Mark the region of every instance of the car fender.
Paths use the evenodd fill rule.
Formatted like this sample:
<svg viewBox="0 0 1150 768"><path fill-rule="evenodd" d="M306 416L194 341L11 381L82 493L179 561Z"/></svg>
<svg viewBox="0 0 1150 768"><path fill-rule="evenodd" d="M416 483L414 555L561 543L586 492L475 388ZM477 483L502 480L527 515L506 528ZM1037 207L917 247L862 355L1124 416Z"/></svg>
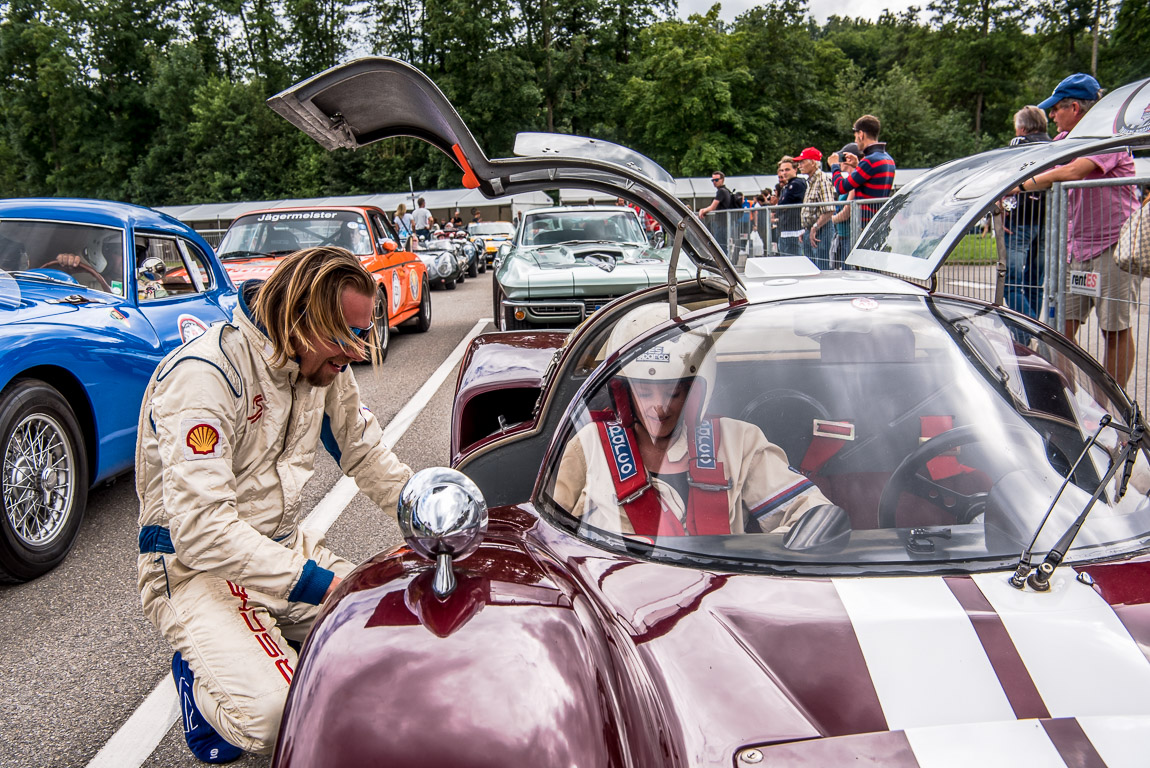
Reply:
<svg viewBox="0 0 1150 768"><path fill-rule="evenodd" d="M488 438L505 435L515 428L524 428L533 422L532 411L556 351L563 345L569 333L550 331L484 333L472 340L462 362L453 405L451 440L451 454L455 465L468 453Z"/></svg>
<svg viewBox="0 0 1150 768"><path fill-rule="evenodd" d="M458 588L444 600L431 591L432 565L403 548L376 557L349 575L311 633L289 695L276 752L275 765L319 768L381 764L438 766L457 765L560 767L629 766L637 754L658 762L657 729L635 726L630 692L620 694L618 681L635 679L618 673L619 660L592 603L567 581L526 552L520 535L495 527L479 550L455 566ZM514 510L526 524L535 519L526 512Z"/></svg>

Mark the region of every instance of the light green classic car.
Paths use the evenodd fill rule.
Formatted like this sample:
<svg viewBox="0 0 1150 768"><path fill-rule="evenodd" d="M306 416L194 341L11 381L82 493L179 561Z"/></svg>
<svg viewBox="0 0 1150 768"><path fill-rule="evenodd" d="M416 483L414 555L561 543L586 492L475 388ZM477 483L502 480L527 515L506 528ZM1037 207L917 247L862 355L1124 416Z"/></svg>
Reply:
<svg viewBox="0 0 1150 768"><path fill-rule="evenodd" d="M663 244L661 235L650 241L635 210L621 206L584 206L535 209L526 213L513 241L500 245L494 264L493 317L501 330L574 327L611 300L631 292L667 282L672 248ZM677 267L678 281L694 279L689 263Z"/></svg>

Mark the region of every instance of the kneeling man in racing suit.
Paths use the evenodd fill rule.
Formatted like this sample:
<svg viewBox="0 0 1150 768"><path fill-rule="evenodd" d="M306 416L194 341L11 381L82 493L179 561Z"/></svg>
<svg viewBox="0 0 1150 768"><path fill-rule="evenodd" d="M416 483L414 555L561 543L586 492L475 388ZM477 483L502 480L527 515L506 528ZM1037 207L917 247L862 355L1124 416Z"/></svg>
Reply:
<svg viewBox="0 0 1150 768"><path fill-rule="evenodd" d="M556 502L591 526L649 540L664 536L771 532L786 533L799 518L815 507L832 504L808 478L790 468L783 449L769 442L757 426L737 419L703 416L714 384L714 356L709 354L713 341L704 333L692 330L670 337L626 364L610 384L613 408L591 414L593 422L582 428L564 449L553 494ZM607 345L607 355L669 318L669 305L660 303L636 308L623 317L613 330Z"/></svg>
<svg viewBox="0 0 1150 768"><path fill-rule="evenodd" d="M291 643L303 641L324 600L354 566L325 548L321 536L300 528L302 489L313 472L315 452L321 439L347 475L380 507L393 512L401 488L412 473L382 442L382 428L362 402L349 363L364 358L374 319L375 281L355 257L343 249L317 248L292 253L265 282L244 282L233 324L219 324L164 358L148 385L140 419L136 460L137 492L141 502L138 571L144 613L174 648L173 671L181 704L186 739L195 756L204 762L230 762L246 752L271 753L298 655Z"/></svg>

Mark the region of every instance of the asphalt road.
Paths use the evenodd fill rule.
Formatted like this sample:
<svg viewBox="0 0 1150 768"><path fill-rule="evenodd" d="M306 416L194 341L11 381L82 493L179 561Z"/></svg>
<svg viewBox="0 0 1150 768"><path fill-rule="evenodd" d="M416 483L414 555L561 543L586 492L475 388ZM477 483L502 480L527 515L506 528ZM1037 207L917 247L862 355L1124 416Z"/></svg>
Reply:
<svg viewBox="0 0 1150 768"><path fill-rule="evenodd" d="M142 615L135 583L138 505L131 473L90 493L87 515L76 547L61 567L32 583L0 588L0 765L26 768L87 766L163 679L170 681L171 648ZM378 373L358 365L356 373L366 403L384 426L407 404L477 323L491 313L491 273L469 280L454 291L434 291L432 328L425 334L394 334L388 359ZM393 516L384 513L362 494L357 494L329 530L328 543L335 551L357 563L401 540ZM449 422L457 370L451 373L393 449L415 470L449 463ZM180 767L200 766L187 749L178 724L169 730L142 765ZM305 507L311 510L342 476L333 460L321 450L314 476L305 488ZM248 755L234 766L267 766L270 759ZM130 768L140 762L123 762L105 752L106 764Z"/></svg>

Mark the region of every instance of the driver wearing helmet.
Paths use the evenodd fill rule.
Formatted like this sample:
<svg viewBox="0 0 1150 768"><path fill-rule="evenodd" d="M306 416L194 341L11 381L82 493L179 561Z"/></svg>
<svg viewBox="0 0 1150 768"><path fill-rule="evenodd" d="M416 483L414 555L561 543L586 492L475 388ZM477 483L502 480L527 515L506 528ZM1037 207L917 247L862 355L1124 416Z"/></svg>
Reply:
<svg viewBox="0 0 1150 768"><path fill-rule="evenodd" d="M790 467L783 449L768 442L759 427L741 420L705 415L715 372L712 337L697 330L671 336L627 363L609 385L613 407L592 414L592 423L583 427L566 447L559 469L553 498L564 508L594 527L642 537L769 532L785 532L810 509L831 503L810 480ZM606 349L609 355L669 317L668 304L660 303L633 309L614 327Z"/></svg>
<svg viewBox="0 0 1150 768"><path fill-rule="evenodd" d="M102 233L77 253L63 252L56 255L54 260L67 269L76 269L83 265L95 270L107 281L113 293L123 296L123 235L118 231Z"/></svg>

